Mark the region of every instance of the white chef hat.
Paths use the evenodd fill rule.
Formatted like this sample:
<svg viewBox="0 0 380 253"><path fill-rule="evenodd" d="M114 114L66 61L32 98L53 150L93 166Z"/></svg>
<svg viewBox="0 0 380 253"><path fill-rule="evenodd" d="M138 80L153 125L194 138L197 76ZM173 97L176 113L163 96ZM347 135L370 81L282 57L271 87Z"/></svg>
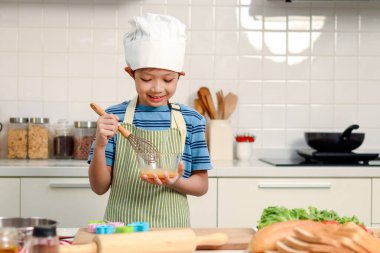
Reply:
<svg viewBox="0 0 380 253"><path fill-rule="evenodd" d="M186 34L185 32L186 26L176 18L166 15L148 13L143 16L134 16L129 22L133 27L129 32L124 35L125 58L128 66L133 70L144 68L158 68L170 70L177 72L181 72L183 67L186 42Z"/></svg>

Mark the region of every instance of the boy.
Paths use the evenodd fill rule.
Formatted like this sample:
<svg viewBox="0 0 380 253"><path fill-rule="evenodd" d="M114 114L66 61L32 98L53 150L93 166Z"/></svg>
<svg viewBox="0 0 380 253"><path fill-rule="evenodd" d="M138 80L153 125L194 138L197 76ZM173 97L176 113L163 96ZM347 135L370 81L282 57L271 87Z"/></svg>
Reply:
<svg viewBox="0 0 380 253"><path fill-rule="evenodd" d="M127 64L126 71L135 81L136 90L138 95L135 99L111 107L106 110L107 114L98 118L96 136L90 155L89 179L93 191L98 194L104 194L111 186L111 191L105 215L105 220L114 221L122 221L126 223L141 221L148 221L151 227L190 227L189 210L186 194L200 196L206 193L208 189L208 179L207 170L212 168L205 140L205 119L193 109L183 105L173 104L169 100L174 94L180 76L185 74L182 70L184 60L186 36L184 24L171 16L152 14L147 14L141 17L135 17L130 22L134 28L124 36L125 55ZM120 123L135 135L152 141L160 152L182 153L182 160L179 164L177 173L174 177L170 177L166 174L163 181L155 174L152 179L145 175L139 175L139 170L136 159L136 154L127 139L116 132Z"/></svg>

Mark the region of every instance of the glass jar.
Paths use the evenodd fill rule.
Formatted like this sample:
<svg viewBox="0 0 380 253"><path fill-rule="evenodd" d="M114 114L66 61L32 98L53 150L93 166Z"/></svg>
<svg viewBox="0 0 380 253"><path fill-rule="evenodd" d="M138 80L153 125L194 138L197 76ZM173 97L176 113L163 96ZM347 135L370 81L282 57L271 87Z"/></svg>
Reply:
<svg viewBox="0 0 380 253"><path fill-rule="evenodd" d="M12 227L0 227L0 253L18 253L18 236L16 228Z"/></svg>
<svg viewBox="0 0 380 253"><path fill-rule="evenodd" d="M96 122L92 121L75 121L74 124L74 159L87 160L89 155L90 149L95 136L96 130Z"/></svg>
<svg viewBox="0 0 380 253"><path fill-rule="evenodd" d="M68 120L64 119L60 119L56 125L55 124L54 130L53 147L54 157L58 159L71 159L73 155L74 145L74 138L72 128L69 124Z"/></svg>
<svg viewBox="0 0 380 253"><path fill-rule="evenodd" d="M8 149L8 158L13 159L26 159L27 157L27 151L28 145L27 147L28 135L28 125L29 119L27 118L23 118L20 117L16 118L10 118L9 121L9 125L7 133Z"/></svg>
<svg viewBox="0 0 380 253"><path fill-rule="evenodd" d="M28 157L31 159L48 159L49 153L48 149L49 135L49 118L29 118L28 145Z"/></svg>
<svg viewBox="0 0 380 253"><path fill-rule="evenodd" d="M33 231L32 236L30 240L29 247L29 253L58 253L59 251L59 239L56 232L56 227L50 226L38 226L33 228Z"/></svg>

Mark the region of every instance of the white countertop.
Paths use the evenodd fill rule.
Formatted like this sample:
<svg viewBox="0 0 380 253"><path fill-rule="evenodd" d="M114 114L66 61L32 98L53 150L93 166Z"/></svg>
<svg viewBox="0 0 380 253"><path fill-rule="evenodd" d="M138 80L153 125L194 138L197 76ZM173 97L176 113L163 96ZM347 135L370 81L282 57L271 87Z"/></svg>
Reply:
<svg viewBox="0 0 380 253"><path fill-rule="evenodd" d="M233 177L237 178L242 177L327 177L347 178L351 177L356 178L380 177L380 166L274 166L255 159L247 162L231 161L213 161L214 169L209 171L209 177L214 178ZM57 160L53 159L47 160L20 160L0 159L0 177L88 177L88 166L87 161L77 160Z"/></svg>

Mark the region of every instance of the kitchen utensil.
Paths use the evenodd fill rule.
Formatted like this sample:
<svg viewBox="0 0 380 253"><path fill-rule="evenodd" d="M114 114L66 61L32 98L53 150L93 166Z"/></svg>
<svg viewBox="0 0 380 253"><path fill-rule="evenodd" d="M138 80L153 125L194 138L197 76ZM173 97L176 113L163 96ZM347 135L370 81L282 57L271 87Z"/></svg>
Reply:
<svg viewBox="0 0 380 253"><path fill-rule="evenodd" d="M203 107L199 98L198 99L194 99L194 107L196 111L202 115L204 115L205 111Z"/></svg>
<svg viewBox="0 0 380 253"><path fill-rule="evenodd" d="M217 114L210 91L209 90L207 87L201 87L198 91L198 95L207 109L207 111L210 117L210 119L215 119L217 118Z"/></svg>
<svg viewBox="0 0 380 253"><path fill-rule="evenodd" d="M134 150L138 153L144 153L146 158L149 158L148 162L153 163L156 158L158 151L156 147L150 142L147 140L143 138L138 137L134 135L129 131L120 125L117 130L126 138L127 138L131 145ZM94 103L89 104L93 110L100 116L101 116L107 113L101 108L101 107Z"/></svg>
<svg viewBox="0 0 380 253"><path fill-rule="evenodd" d="M370 161L376 159L379 155L379 153L365 153L343 152L325 152L317 151L310 149L306 149L302 150L297 150L296 153L305 159L304 163L309 164L315 163L320 164L332 164L349 165L351 164L356 165L360 164L361 165L368 165Z"/></svg>
<svg viewBox="0 0 380 253"><path fill-rule="evenodd" d="M359 147L363 143L365 135L364 133L352 133L352 131L359 128L359 125L354 124L350 126L345 129L343 133L335 132L307 132L304 134L307 144L312 148L318 151L331 152L349 152Z"/></svg>
<svg viewBox="0 0 380 253"><path fill-rule="evenodd" d="M153 178L153 174L156 174L161 180L165 180L165 172L171 178L176 177L178 170L178 165L181 159L181 153L164 153L158 152L156 156L152 158L148 157L146 153L137 153L137 158L139 166L140 172L141 174L145 174L149 178ZM154 159L153 162L150 160Z"/></svg>
<svg viewBox="0 0 380 253"><path fill-rule="evenodd" d="M204 95L204 91L200 89L202 89L201 87L199 90L198 88L197 94L199 101L200 105L204 108L205 113L209 115L211 118L209 110L207 103L206 97Z"/></svg>
<svg viewBox="0 0 380 253"><path fill-rule="evenodd" d="M229 92L224 99L224 115L223 119L229 119L229 118L234 111L236 107L238 99L237 95L231 92Z"/></svg>
<svg viewBox="0 0 380 253"><path fill-rule="evenodd" d="M248 248L248 244L255 233L255 230L252 228L193 228L192 230L195 232L196 236L201 236L218 233L222 233L228 235L228 240L225 244L216 246L208 245L197 245L197 250L244 250ZM76 234L72 244L86 244L92 242L96 234L88 232L86 228L81 228ZM174 229L162 228L152 228L151 231L163 231L172 230Z"/></svg>
<svg viewBox="0 0 380 253"><path fill-rule="evenodd" d="M10 218L0 217L0 227L13 227L17 229L18 235L19 244L20 248L23 246L29 236L32 235L33 228L37 226L49 226L54 227L58 226L56 221L43 218L35 217L30 218L14 217Z"/></svg>
<svg viewBox="0 0 380 253"><path fill-rule="evenodd" d="M192 229L178 229L177 230L157 231L141 232L125 234L96 235L91 243L81 245L63 246L60 247L60 253L122 253L126 252L131 253L170 253L174 252L191 253L195 251L197 245L208 245L215 246L222 245L227 242L228 238L226 234L219 233L201 236L197 236Z"/></svg>
<svg viewBox="0 0 380 253"><path fill-rule="evenodd" d="M223 119L224 117L224 97L223 92L224 91L220 90L216 92L218 108L218 114L217 112L218 118L219 119Z"/></svg>

